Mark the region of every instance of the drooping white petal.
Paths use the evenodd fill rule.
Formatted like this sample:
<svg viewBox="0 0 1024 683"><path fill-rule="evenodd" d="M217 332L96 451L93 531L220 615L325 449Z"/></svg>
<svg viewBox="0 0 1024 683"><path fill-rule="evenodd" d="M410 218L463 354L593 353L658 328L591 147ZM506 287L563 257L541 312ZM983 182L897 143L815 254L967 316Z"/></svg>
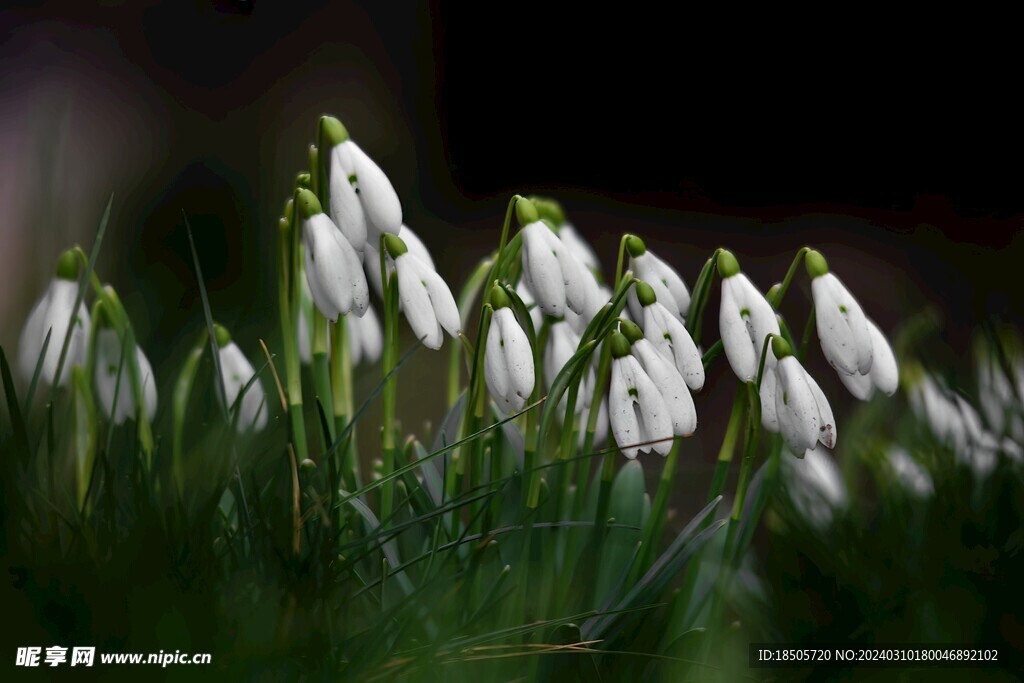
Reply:
<svg viewBox="0 0 1024 683"><path fill-rule="evenodd" d="M552 250L546 236L550 231L546 225L538 221L525 226L522 230L522 259L524 276L528 279L528 285L543 313L556 317L562 317L566 306L566 296L565 285L558 257Z"/></svg>
<svg viewBox="0 0 1024 683"><path fill-rule="evenodd" d="M329 200L330 216L354 249L361 252L365 247L367 240L367 223L362 203L355 189L349 179L351 173L343 167L341 150L343 146L338 144L331 152L329 175Z"/></svg>
<svg viewBox="0 0 1024 683"><path fill-rule="evenodd" d="M685 321L690 304L690 293L685 283L675 270L648 249L643 255L630 258L630 268L638 279L648 283L654 290L657 300L681 321ZM634 317L640 318L640 309L635 293L631 290L627 298Z"/></svg>
<svg viewBox="0 0 1024 683"><path fill-rule="evenodd" d="M335 148L342 166L349 171L349 178L356 188L366 216L368 240L378 241L382 233L398 234L402 221L401 203L389 179L373 160L352 140L347 140Z"/></svg>
<svg viewBox="0 0 1024 683"><path fill-rule="evenodd" d="M705 373L701 355L688 332L680 321L666 308L660 302L656 301L649 306L643 307L643 328L645 336L664 356L672 361L691 390L698 391L702 388L705 380Z"/></svg>
<svg viewBox="0 0 1024 683"><path fill-rule="evenodd" d="M597 289L597 284L592 273L588 271L584 267L554 233L547 228L542 235L548 247L554 254L558 262L565 294L566 304L573 312L583 315L587 313L588 303Z"/></svg>
<svg viewBox="0 0 1024 683"><path fill-rule="evenodd" d="M613 360L609 400L609 414L611 431L620 450L628 459L636 458L640 448L634 444L643 443L647 439L642 435L639 417L634 409L635 397L630 392L636 392L633 368L626 363L630 356Z"/></svg>
<svg viewBox="0 0 1024 683"><path fill-rule="evenodd" d="M77 282L55 278L50 283L46 292L32 309L19 338L18 357L18 371L25 382L31 381L47 334L50 331L50 339L40 373L40 381L52 385L56 374L62 347L68 332L68 324L71 319L78 288ZM84 303L79 306L59 384L63 387L70 380L70 367L85 365L90 324L90 317Z"/></svg>
<svg viewBox="0 0 1024 683"><path fill-rule="evenodd" d="M872 397L875 389L870 374L864 375L857 373L850 375L843 374L842 372L836 372L843 384L852 395L859 400L866 401Z"/></svg>
<svg viewBox="0 0 1024 683"><path fill-rule="evenodd" d="M814 378L804 369L804 377L814 399L817 411L818 441L828 448L834 448L837 441L837 428L833 412L827 399Z"/></svg>
<svg viewBox="0 0 1024 683"><path fill-rule="evenodd" d="M866 375L870 371L872 363L872 346L865 316L859 304L833 273L827 273L812 279L812 295L815 306L817 331L824 355L830 364L844 375L859 372Z"/></svg>
<svg viewBox="0 0 1024 683"><path fill-rule="evenodd" d="M737 279L743 275L738 274L722 280L720 311L720 332L725 354L735 375L742 381L751 381L756 375L757 363L747 326L747 322L741 311L741 306L737 293Z"/></svg>
<svg viewBox="0 0 1024 683"><path fill-rule="evenodd" d="M632 345L632 353L640 362L643 369L661 394L670 415L674 434L679 435L690 435L696 430L697 424L696 410L691 396L682 377L672 363L661 355L647 339L640 339Z"/></svg>
<svg viewBox="0 0 1024 683"><path fill-rule="evenodd" d="M899 374L898 367L893 350L885 336L874 322L869 319L867 323L871 341L873 358L870 376L873 383L881 392L888 396L892 396L897 391L899 380Z"/></svg>
<svg viewBox="0 0 1024 683"><path fill-rule="evenodd" d="M424 265L421 270L423 277L423 281L430 297L431 304L438 322L452 337L457 337L461 327L461 321L459 312L453 296L448 286L439 274Z"/></svg>
<svg viewBox="0 0 1024 683"><path fill-rule="evenodd" d="M353 364L368 363L375 363L381 358L383 347L382 331L380 322L373 306L370 305L362 317L346 316L346 322L349 338L349 344L350 354Z"/></svg>
<svg viewBox="0 0 1024 683"><path fill-rule="evenodd" d="M773 351L769 348L759 393L761 408L761 418L763 427L769 431L777 434L780 430L778 415L776 408L776 394L778 390L778 376L775 366L776 362Z"/></svg>
<svg viewBox="0 0 1024 683"><path fill-rule="evenodd" d="M779 325L774 310L764 297L743 273L738 273L722 280L722 300L720 308L720 331L726 355L735 374L742 381L752 381L756 376L763 349L769 334L779 335Z"/></svg>
<svg viewBox="0 0 1024 683"><path fill-rule="evenodd" d="M231 341L219 349L219 358L226 399L230 407L234 406L239 394L255 374L255 369L234 341ZM237 429L241 434L251 430L262 430L267 424L268 416L265 391L260 380L256 379L246 391L238 408Z"/></svg>
<svg viewBox="0 0 1024 683"><path fill-rule="evenodd" d="M400 301L406 318L416 337L422 341L426 347L437 350L441 347L443 339L443 331L437 319L426 284L426 267L408 251L395 259Z"/></svg>
<svg viewBox="0 0 1024 683"><path fill-rule="evenodd" d="M361 267L361 258L326 214L318 213L303 222L303 229L305 248L305 262L307 279L314 302L322 314L332 322L337 320L338 315L355 311L357 315L362 315L369 303L369 295L367 283Z"/></svg>
<svg viewBox="0 0 1024 683"><path fill-rule="evenodd" d="M505 399L502 408L506 414L520 410L524 407L534 388L534 365L532 351L526 334L519 325L510 308L501 308L494 312L486 343L485 368L485 378L492 396Z"/></svg>
<svg viewBox="0 0 1024 683"><path fill-rule="evenodd" d="M528 282L526 273L524 272L520 282L516 289L517 293L529 312L535 330L539 330L543 321L543 313L533 294Z"/></svg>
<svg viewBox="0 0 1024 683"><path fill-rule="evenodd" d="M128 417L134 419L136 415L134 392L127 358L121 364L122 346L121 341L116 332L108 327L97 331L96 340L95 384L101 407L105 414L116 424L123 424ZM136 344L135 351L136 361L139 372L139 380L148 419L153 420L157 406L157 392L150 363L141 349ZM118 381L118 372L120 366L120 381ZM116 405L114 401L115 393L117 397Z"/></svg>
<svg viewBox="0 0 1024 683"><path fill-rule="evenodd" d="M570 251L577 260L587 268L591 270L600 270L600 263L595 252L591 246L576 230L570 223L564 222L558 230L558 236L562 242Z"/></svg>
<svg viewBox="0 0 1024 683"><path fill-rule="evenodd" d="M372 242L368 241L364 249L364 267L366 271L367 279L379 298L383 299L383 291L380 268L379 245L379 235L377 240ZM398 235L402 239L409 251L415 255L419 260L432 270L436 270L435 264L427 247L414 231L403 223ZM389 274L394 272L394 264L391 258L387 256L387 266Z"/></svg>
<svg viewBox="0 0 1024 683"><path fill-rule="evenodd" d="M534 389L535 373L533 354L528 338L525 332L520 326L510 308L503 308L495 311L492 323L496 322L501 333L511 381L511 389L525 400L529 398Z"/></svg>
<svg viewBox="0 0 1024 683"><path fill-rule="evenodd" d="M789 448L798 455L815 447L819 434L819 411L806 377L806 373L794 357L789 356L778 361L776 365L778 384L776 391L776 407L781 435Z"/></svg>
<svg viewBox="0 0 1024 683"><path fill-rule="evenodd" d="M545 383L549 391L555 378L576 351L579 345L580 338L565 319L552 323L550 327L547 346L544 350L544 362L543 367Z"/></svg>

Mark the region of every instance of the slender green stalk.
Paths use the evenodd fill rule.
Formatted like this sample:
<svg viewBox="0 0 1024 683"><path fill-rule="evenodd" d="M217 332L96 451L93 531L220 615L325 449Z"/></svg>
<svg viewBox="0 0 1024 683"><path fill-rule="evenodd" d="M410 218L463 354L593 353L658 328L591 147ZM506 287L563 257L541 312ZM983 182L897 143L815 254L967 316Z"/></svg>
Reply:
<svg viewBox="0 0 1024 683"><path fill-rule="evenodd" d="M301 377L301 365L298 352L297 339L297 328L293 316L298 314L298 305L293 306L294 300L292 292L296 285L296 280L292 275L294 260L291 252L295 245L293 235L295 231L291 220L283 217L278 222L278 250L280 259L278 277L279 313L287 388L288 410L291 438L298 461L303 462L309 455L304 422Z"/></svg>
<svg viewBox="0 0 1024 683"><path fill-rule="evenodd" d="M778 309L787 291L798 268L806 255L811 249L805 246L800 249L795 256L779 288L771 295L767 299L774 309Z"/></svg>
<svg viewBox="0 0 1024 683"><path fill-rule="evenodd" d="M497 256L493 255L482 260L473 271L463 287L457 302L463 329L467 328L469 323L470 311L477 296L497 262ZM461 392L460 379L460 368L463 344L452 344L449 348L448 391L448 405L449 409L455 405Z"/></svg>
<svg viewBox="0 0 1024 683"><path fill-rule="evenodd" d="M709 502L721 494L724 489L735 448L742 425L746 407L746 394L742 384L736 391L731 412L719 451L715 469L707 500Z"/></svg>
<svg viewBox="0 0 1024 683"><path fill-rule="evenodd" d="M702 332L702 324L704 312L709 298L714 277L717 272L717 262L719 254L724 250L718 247L704 264L695 284L691 303L686 320L686 327L695 343L699 345Z"/></svg>
<svg viewBox="0 0 1024 683"><path fill-rule="evenodd" d="M331 326L331 379L334 431L334 437L337 438L349 427L344 449L340 456L342 476L348 489L355 490L360 484L360 477L356 446L356 425L349 426L348 422L353 410L352 361L349 348L347 323L343 317Z"/></svg>
<svg viewBox="0 0 1024 683"><path fill-rule="evenodd" d="M187 357L175 386L172 402L173 432L172 473L174 484L179 496L183 496L185 492L185 479L183 449L186 414L193 384L198 370L199 362L206 346L205 335L201 335Z"/></svg>
<svg viewBox="0 0 1024 683"><path fill-rule="evenodd" d="M816 311L812 303L811 311L808 316L800 346L796 354L798 360L803 363L810 345L811 338L815 328L816 320Z"/></svg>
<svg viewBox="0 0 1024 683"><path fill-rule="evenodd" d="M328 322L318 309L314 308L313 314L314 326L311 343L312 349L312 364L314 384L317 397L326 416L334 416L333 397L328 356ZM328 420L328 431L331 443L337 434L333 421ZM330 443L324 445L324 453L330 447Z"/></svg>
<svg viewBox="0 0 1024 683"><path fill-rule="evenodd" d="M683 439L677 436L673 443L672 448L666 458L656 494L652 505L647 527L643 537L643 553L637 568L642 571L646 570L657 556L664 525L668 502L674 487L675 476Z"/></svg>
<svg viewBox="0 0 1024 683"><path fill-rule="evenodd" d="M396 275L389 274L386 262L387 249L382 235L380 246L380 264L385 301L383 313L384 343L382 362L382 372L385 379L382 397L383 410L382 421L382 446L383 468L382 475L386 477L394 471L396 443L396 427L397 377L390 374L398 358L398 291ZM389 482L381 488L381 524L386 524L391 515L393 504L394 484Z"/></svg>

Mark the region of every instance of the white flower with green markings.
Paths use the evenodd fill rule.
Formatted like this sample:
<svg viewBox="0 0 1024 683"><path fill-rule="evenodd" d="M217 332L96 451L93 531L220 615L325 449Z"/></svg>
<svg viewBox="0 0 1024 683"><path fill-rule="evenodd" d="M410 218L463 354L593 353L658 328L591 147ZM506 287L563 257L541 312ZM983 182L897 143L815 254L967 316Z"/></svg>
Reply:
<svg viewBox="0 0 1024 683"><path fill-rule="evenodd" d="M827 360L840 374L851 375L858 373L866 376L872 370L873 356L872 337L866 317L860 305L839 279L829 271L826 260L818 251L810 250L805 257L806 270L812 279L811 288L815 310L817 331L823 352Z"/></svg>
<svg viewBox="0 0 1024 683"><path fill-rule="evenodd" d="M306 277L314 303L327 320L336 321L338 316L354 312L359 316L363 315L369 304L369 293L359 254L325 213L315 195L307 190L298 190L296 197L296 210L302 223Z"/></svg>
<svg viewBox="0 0 1024 683"><path fill-rule="evenodd" d="M379 242L371 243L367 242L363 254L363 262L368 281L378 296L383 298L383 293L379 249ZM414 231L403 223L397 235L410 251L425 265L436 272L436 267L428 248ZM389 275L394 272L394 264L392 258L386 256L386 264Z"/></svg>
<svg viewBox="0 0 1024 683"><path fill-rule="evenodd" d="M673 438L673 416L658 386L648 375L638 359L631 352L631 344L625 335L616 330L606 342L610 344L612 359L611 382L608 401L611 430L621 453L632 460L640 453L655 452L666 456L671 449Z"/></svg>
<svg viewBox="0 0 1024 683"><path fill-rule="evenodd" d="M453 337L457 337L461 329L459 311L449 288L440 275L411 252L400 237L388 234L383 237L386 251L394 262L400 302L406 318L415 335L426 347L437 350L441 347L445 330Z"/></svg>
<svg viewBox="0 0 1024 683"><path fill-rule="evenodd" d="M642 327L645 337L663 356L671 361L692 391L698 391L702 389L705 379L705 372L701 355L686 328L674 314L657 300L655 291L648 283L641 281L634 286L642 314Z"/></svg>
<svg viewBox="0 0 1024 683"><path fill-rule="evenodd" d="M737 260L731 252L723 250L718 257L717 265L722 281L722 298L720 308L720 332L725 354L735 375L743 382L754 381L756 377L763 348L769 334L778 335L780 330L774 309L764 296L741 271ZM766 373L774 363L774 359L769 352L765 367Z"/></svg>
<svg viewBox="0 0 1024 683"><path fill-rule="evenodd" d="M19 338L18 357L18 371L25 382L30 382L34 374L47 334L50 338L40 372L40 381L50 385L54 383L60 356L69 328L78 291L79 261L73 250L67 250L60 256L55 275L44 294L32 308ZM79 307L72 326L65 363L60 380L62 386L67 384L71 366L85 366L90 325L90 316L83 302Z"/></svg>
<svg viewBox="0 0 1024 683"><path fill-rule="evenodd" d="M95 343L95 362L94 381L100 405L104 413L116 424L121 425L128 419L136 419L136 403L129 365L131 359L126 357L122 359L122 341L117 332L109 324L105 315L98 315ZM135 360L147 419L151 421L155 418L158 398L156 386L151 365L140 347L135 344Z"/></svg>
<svg viewBox="0 0 1024 683"><path fill-rule="evenodd" d="M762 381L761 389L762 423L767 430L780 433L788 448L800 458L806 451L812 450L820 443L831 449L836 444L837 432L833 412L827 399L816 382L793 355L791 345L779 336L771 339L771 352L777 360L773 369L765 368L765 379L769 378L769 371L775 376L768 381Z"/></svg>
<svg viewBox="0 0 1024 683"><path fill-rule="evenodd" d="M266 427L268 420L267 398L264 388L258 378L254 380L255 369L231 337L227 329L220 325L215 325L215 335L218 347L219 362L225 395L229 410L233 408L238 400L239 395L249 382L253 380L251 385L247 388L237 408L238 414L236 428L239 433L245 433L253 430L258 431Z"/></svg>
<svg viewBox="0 0 1024 683"><path fill-rule="evenodd" d="M648 283L654 290L657 300L681 322L685 322L689 309L691 297L687 286L681 276L669 265L647 249L643 240L633 234L626 238L626 249L629 255L629 268L636 278ZM642 319L641 309L635 291L631 290L626 297L634 320Z"/></svg>
<svg viewBox="0 0 1024 683"><path fill-rule="evenodd" d="M500 286L492 287L491 300L494 310L487 335L484 360L484 375L489 392L503 414L507 415L523 410L533 391L535 383L535 370L533 352L527 335L517 320L510 306L511 302L508 296Z"/></svg>
<svg viewBox="0 0 1024 683"><path fill-rule="evenodd" d="M537 211L528 199L519 199L516 204L516 213L522 228L522 256L523 278L544 314L556 317L563 317L567 308L578 314L586 314L591 293L591 283L595 284L593 277L562 242L549 225L539 219Z"/></svg>
<svg viewBox="0 0 1024 683"><path fill-rule="evenodd" d="M328 154L329 207L331 216L355 250L362 251L366 243L377 245L383 233L398 234L402 223L402 211L401 204L390 180L373 160L350 138L347 130L336 118L325 116L320 120L322 153Z"/></svg>

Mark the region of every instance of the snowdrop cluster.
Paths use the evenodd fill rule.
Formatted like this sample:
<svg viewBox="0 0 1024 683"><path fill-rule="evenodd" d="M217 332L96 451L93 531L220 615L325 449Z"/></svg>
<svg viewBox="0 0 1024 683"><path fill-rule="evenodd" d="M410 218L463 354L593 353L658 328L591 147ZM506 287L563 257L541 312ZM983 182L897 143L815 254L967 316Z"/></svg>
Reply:
<svg viewBox="0 0 1024 683"><path fill-rule="evenodd" d="M671 357L667 357L645 338L639 327L628 321L621 321L619 331L613 333L608 342L611 346L612 363L609 408L611 430L620 449L626 457L635 458L638 453L652 450L663 455L667 454L672 446L673 436L685 436L693 433L697 426L696 410L686 382L673 363Z"/></svg>
<svg viewBox="0 0 1024 683"><path fill-rule="evenodd" d="M960 395L950 391L936 378L919 367L909 371L908 399L913 412L928 425L932 433L938 440L952 449L958 461L969 466L978 478L986 478L997 465L1000 452L1016 463L1024 461L1024 453L1018 443L1008 437L1001 437L986 429L977 410Z"/></svg>

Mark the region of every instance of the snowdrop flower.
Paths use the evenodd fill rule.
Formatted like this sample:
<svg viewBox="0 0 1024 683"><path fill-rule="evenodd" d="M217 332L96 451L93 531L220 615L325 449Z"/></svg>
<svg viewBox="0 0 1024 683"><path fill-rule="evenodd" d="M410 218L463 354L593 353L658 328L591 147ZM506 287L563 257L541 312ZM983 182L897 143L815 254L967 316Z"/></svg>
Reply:
<svg viewBox="0 0 1024 683"><path fill-rule="evenodd" d="M390 234L383 237L387 253L394 261L400 301L405 315L414 333L428 348L440 349L443 339L443 330L455 338L461 330L461 322L456 303L446 283L436 272L411 252L399 237Z"/></svg>
<svg viewBox="0 0 1024 683"><path fill-rule="evenodd" d="M591 271L600 271L600 264L595 252L587 242L566 219L565 214L560 205L556 200L532 196L528 198L537 210L539 217L550 224L562 242L579 262Z"/></svg>
<svg viewBox="0 0 1024 683"><path fill-rule="evenodd" d="M122 341L117 332L108 325L105 315L98 315L96 323L99 327L96 335L95 346L96 351L94 381L100 404L106 416L118 425L122 424L129 418L136 419L136 405L130 371L128 365L131 361L127 358L122 361ZM153 421L157 406L157 391L151 365L139 346L135 344L135 360L138 368L140 386L148 420Z"/></svg>
<svg viewBox="0 0 1024 683"><path fill-rule="evenodd" d="M349 136L347 130L336 118L325 116L320 119L321 133L321 149L328 149L329 205L331 216L355 250L361 251L367 243L378 245L382 233L398 234L402 221L401 204L391 183L383 172Z"/></svg>
<svg viewBox="0 0 1024 683"><path fill-rule="evenodd" d="M675 315L657 300L654 290L648 283L640 281L635 286L637 299L642 311L642 326L645 338L666 358L672 362L692 391L699 391L703 386L705 379L705 373L701 355L691 337L683 325Z"/></svg>
<svg viewBox="0 0 1024 683"><path fill-rule="evenodd" d="M229 409L233 408L241 391L255 375L255 369L237 345L233 342L227 329L219 325L215 325L215 334L217 343L221 376ZM268 416L265 391L260 380L256 379L246 391L238 408L237 430L240 434L251 430L261 431L267 424Z"/></svg>
<svg viewBox="0 0 1024 683"><path fill-rule="evenodd" d="M897 446L889 449L887 453L888 464L895 478L909 494L917 498L922 499L930 497L934 492L933 480L927 470L915 460L903 449Z"/></svg>
<svg viewBox="0 0 1024 683"><path fill-rule="evenodd" d="M774 309L760 292L740 270L738 262L731 252L723 250L719 256L717 265L722 281L722 297L720 311L720 332L726 356L735 374L741 381L748 382L756 378L765 341L769 334L780 335L780 330ZM765 374L774 364L774 357L769 353L766 359Z"/></svg>
<svg viewBox="0 0 1024 683"><path fill-rule="evenodd" d="M637 236L631 235L626 238L626 249L630 256L629 267L635 277L646 282L653 288L658 301L683 323L690 307L690 293L684 281L674 269L647 249L643 241ZM640 320L642 316L636 293L632 289L626 297L634 320Z"/></svg>
<svg viewBox="0 0 1024 683"><path fill-rule="evenodd" d="M799 457L807 451L814 449L819 442L829 448L833 448L836 442L837 432L832 410L826 398L818 385L793 355L790 345L782 337L772 337L771 350L777 360L772 371L775 376L773 382L761 382L762 424L768 430L781 433L787 447ZM770 373L766 367L765 378Z"/></svg>
<svg viewBox="0 0 1024 683"><path fill-rule="evenodd" d="M369 294L366 279L363 273L360 256L327 215L323 213L319 202L313 193L303 189L296 192L297 208L302 218L306 278L315 304L325 318L333 322L340 316L353 311L361 317L369 305Z"/></svg>
<svg viewBox="0 0 1024 683"><path fill-rule="evenodd" d="M521 199L516 202L516 214L522 227L522 256L523 278L536 299L543 313L556 317L562 317L567 307L577 313L584 313L588 302L589 285L593 277L562 242L547 224L539 220L537 212L529 200Z"/></svg>
<svg viewBox="0 0 1024 683"><path fill-rule="evenodd" d="M496 284L491 291L491 302L495 308L487 336L484 363L485 380L489 391L503 414L508 415L522 410L533 391L535 382L533 354L528 337L517 321L511 308L509 296Z"/></svg>
<svg viewBox="0 0 1024 683"><path fill-rule="evenodd" d="M865 317L871 341L873 358L871 370L863 375L859 371L849 376L839 371L839 378L853 396L861 400L868 400L873 394L876 388L888 396L892 396L898 388L899 378L898 368L894 353L886 338L874 322Z"/></svg>
<svg viewBox="0 0 1024 683"><path fill-rule="evenodd" d="M556 377L565 366L578 348L581 338L568 321L564 320L557 320L550 325L547 344L544 350L543 369L546 387L550 391ZM576 405L576 413L582 413L589 409L593 398L588 387L593 387L595 380L595 374L593 368L589 367L580 382ZM564 417L567 398L567 394L562 397L559 406L559 416Z"/></svg>
<svg viewBox="0 0 1024 683"><path fill-rule="evenodd" d="M79 268L78 261L73 250L67 250L59 258L55 277L51 280L46 292L36 303L29 314L19 340L18 367L19 373L26 382L31 382L46 336L50 332L50 339L40 373L40 380L53 385L61 352L68 330L77 296ZM70 368L75 365L84 366L86 359L90 322L88 311L83 303L79 308L72 329L60 385L66 385L70 376Z"/></svg>
<svg viewBox="0 0 1024 683"><path fill-rule="evenodd" d="M823 531L831 526L836 515L847 507L849 498L844 482L833 458L826 451L808 451L802 461L795 458L784 458L781 463L785 471L786 490L791 501L796 509L811 526Z"/></svg>
<svg viewBox="0 0 1024 683"><path fill-rule="evenodd" d="M353 365L358 365L362 363L373 364L381 359L383 348L383 340L381 324L373 306L369 305L363 317L349 316L345 318L347 327L349 350Z"/></svg>
<svg viewBox="0 0 1024 683"><path fill-rule="evenodd" d="M368 281L378 296L383 299L383 289L382 284L378 241L374 243L367 242L364 251L363 259ZM397 236L406 244L408 249L433 271L437 269L428 249L419 237L406 225L402 224ZM394 263L390 257L386 257L386 261L389 275L394 272Z"/></svg>
<svg viewBox="0 0 1024 683"><path fill-rule="evenodd" d="M609 399L609 415L611 429L619 448L626 457L632 459L640 452L654 451L666 456L672 447L673 420L662 394L636 358L632 355L630 343L622 333L614 332L606 343L611 344L612 372Z"/></svg>
<svg viewBox="0 0 1024 683"><path fill-rule="evenodd" d="M655 384L665 401L672 420L674 434L682 436L690 435L696 430L697 422L695 406L684 379L671 360L663 356L650 341L643 337L643 333L637 325L628 321L621 321L620 330L632 344L631 352L640 362L642 368Z"/></svg>
<svg viewBox="0 0 1024 683"><path fill-rule="evenodd" d="M837 277L828 270L827 262L819 252L812 250L805 256L805 264L812 281L811 286L816 315L816 326L823 353L828 361L840 374L851 375L855 373L867 375L871 369L873 361L872 338L866 318L860 305Z"/></svg>

